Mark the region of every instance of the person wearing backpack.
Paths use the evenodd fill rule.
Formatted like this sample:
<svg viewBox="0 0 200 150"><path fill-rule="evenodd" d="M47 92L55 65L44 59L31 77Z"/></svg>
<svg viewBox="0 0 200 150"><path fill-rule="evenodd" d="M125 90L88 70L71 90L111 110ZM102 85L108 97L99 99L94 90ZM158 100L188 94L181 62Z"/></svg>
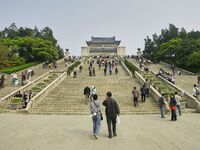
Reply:
<svg viewBox="0 0 200 150"><path fill-rule="evenodd" d="M108 129L109 136L107 137L112 138L112 136L117 136L116 127L116 119L118 115L119 117L120 111L119 107L118 105L116 101L116 99L115 101L112 97L112 93L111 92L107 92L106 96L106 100L104 100L103 104L106 108L105 109L106 116Z"/></svg>
<svg viewBox="0 0 200 150"><path fill-rule="evenodd" d="M101 114L100 101L98 100L98 96L99 95L95 94L91 96L93 97L93 99L90 103L90 107L91 115L93 122L93 134L96 139L98 139L99 134L101 125Z"/></svg>

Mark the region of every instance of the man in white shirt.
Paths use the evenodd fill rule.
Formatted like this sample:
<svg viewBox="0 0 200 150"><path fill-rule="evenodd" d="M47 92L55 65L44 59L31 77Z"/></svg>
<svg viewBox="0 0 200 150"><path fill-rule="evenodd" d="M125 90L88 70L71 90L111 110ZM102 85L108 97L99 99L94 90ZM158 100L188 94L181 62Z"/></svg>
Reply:
<svg viewBox="0 0 200 150"><path fill-rule="evenodd" d="M200 91L197 86L198 85L194 84L193 91L193 96L198 99L199 95L200 95Z"/></svg>
<svg viewBox="0 0 200 150"><path fill-rule="evenodd" d="M175 93L175 99L177 103L176 105L177 109L179 112L179 116L181 116L181 108L180 107L181 103L180 103L182 100L181 96L178 95L176 91Z"/></svg>

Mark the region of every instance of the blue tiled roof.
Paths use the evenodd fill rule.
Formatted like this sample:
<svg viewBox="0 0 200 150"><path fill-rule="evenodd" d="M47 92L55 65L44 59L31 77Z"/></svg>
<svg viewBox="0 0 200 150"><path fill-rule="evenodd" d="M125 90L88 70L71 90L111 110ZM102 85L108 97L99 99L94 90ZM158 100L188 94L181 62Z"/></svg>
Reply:
<svg viewBox="0 0 200 150"><path fill-rule="evenodd" d="M108 43L115 42L115 36L113 37L94 37L92 36L91 38L91 42L98 43L103 43L110 42Z"/></svg>
<svg viewBox="0 0 200 150"><path fill-rule="evenodd" d="M120 43L120 41L116 41L115 38L115 36L111 37L93 37L92 35L91 40L92 41L86 41L86 42L88 45L93 44L105 44L103 43L110 44L108 43L112 44L116 44L119 45Z"/></svg>

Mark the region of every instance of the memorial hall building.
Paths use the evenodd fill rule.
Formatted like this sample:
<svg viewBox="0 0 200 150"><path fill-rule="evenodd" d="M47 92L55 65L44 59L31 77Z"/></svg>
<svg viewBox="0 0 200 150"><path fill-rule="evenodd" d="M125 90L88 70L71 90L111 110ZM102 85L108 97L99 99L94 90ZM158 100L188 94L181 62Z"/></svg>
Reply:
<svg viewBox="0 0 200 150"><path fill-rule="evenodd" d="M118 41L115 39L115 35L114 37L93 37L92 35L91 40L92 41L86 41L87 47L81 47L81 56L94 56L101 55L108 56L106 55L114 56L112 55L121 56L125 56L126 54L125 47L123 46L119 46L121 41Z"/></svg>

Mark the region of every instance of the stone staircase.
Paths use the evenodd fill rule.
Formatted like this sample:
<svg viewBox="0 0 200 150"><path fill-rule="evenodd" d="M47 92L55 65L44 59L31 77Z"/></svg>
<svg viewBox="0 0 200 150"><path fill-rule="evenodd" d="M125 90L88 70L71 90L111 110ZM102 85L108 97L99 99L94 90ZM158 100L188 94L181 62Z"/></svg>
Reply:
<svg viewBox="0 0 200 150"><path fill-rule="evenodd" d="M103 68L100 70L97 69L97 65L95 65L96 72L96 76L90 77L88 71L88 64L85 64L81 73L79 73L77 78L67 78L61 83L44 98L31 112L33 114L88 114L90 113L88 104L86 104L85 96L83 94L83 89L87 86L91 87L94 85L97 89L97 93L101 101L105 100L107 91L111 91L113 94L113 98L117 100L120 106L121 114L146 114L159 113L158 106L152 98L148 98L147 102L143 103L139 102L139 107L133 107L132 93L131 92L135 85L139 90L140 86L136 80L128 76L121 66L117 66L119 71L118 75L112 74L114 75L107 75L106 78L103 74ZM104 109L102 105L103 111L104 113Z"/></svg>

